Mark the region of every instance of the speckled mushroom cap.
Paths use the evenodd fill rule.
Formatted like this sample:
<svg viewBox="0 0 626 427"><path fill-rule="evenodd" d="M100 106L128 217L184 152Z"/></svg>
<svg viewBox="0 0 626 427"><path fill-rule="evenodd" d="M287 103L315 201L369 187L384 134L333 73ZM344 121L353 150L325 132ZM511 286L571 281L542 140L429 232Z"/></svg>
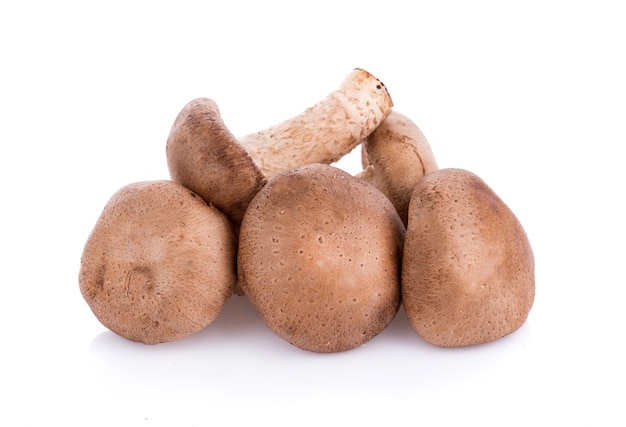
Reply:
<svg viewBox="0 0 626 427"><path fill-rule="evenodd" d="M236 282L236 240L230 222L221 212L184 187L171 181L148 181L127 185L114 194L104 208L84 247L79 274L80 291L95 315L103 325L121 336L133 341L153 344L181 339L203 329L217 317L231 293Z"/></svg>
<svg viewBox="0 0 626 427"><path fill-rule="evenodd" d="M407 224L407 212L412 192L417 182L424 176L438 169L437 163L430 145L421 130L411 119L393 109L389 115L362 143L362 163L364 170L357 176L372 184L387 196L394 205L405 225Z"/></svg>
<svg viewBox="0 0 626 427"><path fill-rule="evenodd" d="M439 346L452 347L480 344L493 341L515 331L525 323L534 300L535 291L534 258L528 238L519 221L506 204L476 174L460 169L442 169L422 178L413 192L409 208L402 272L402 298L407 317L414 330L426 341Z"/></svg>
<svg viewBox="0 0 626 427"><path fill-rule="evenodd" d="M166 156L171 179L187 187L225 213L237 228L251 199L266 182L265 177L243 147L239 143L223 122L217 104L209 98L197 98L186 104L175 119L166 143Z"/></svg>
<svg viewBox="0 0 626 427"><path fill-rule="evenodd" d="M374 187L333 166L313 164L291 170L275 176L252 200L241 224L238 260L240 283L245 293L256 307L269 328L281 338L302 349L315 352L337 352L351 349L367 342L384 329L394 317L400 305L400 286L399 282L404 226L389 200Z"/></svg>

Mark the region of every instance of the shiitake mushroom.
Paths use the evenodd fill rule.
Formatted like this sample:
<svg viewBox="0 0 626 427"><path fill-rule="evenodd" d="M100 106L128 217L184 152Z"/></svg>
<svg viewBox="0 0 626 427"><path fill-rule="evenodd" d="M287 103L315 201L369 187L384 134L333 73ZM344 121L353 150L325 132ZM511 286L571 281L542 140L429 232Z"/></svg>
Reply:
<svg viewBox="0 0 626 427"><path fill-rule="evenodd" d="M132 341L153 344L178 340L200 331L215 319L232 293L236 280L236 238L231 224L225 215L190 190L171 181L146 181L127 185L117 191L108 201L87 240L82 253L78 284L82 295L99 321L113 332Z"/></svg>
<svg viewBox="0 0 626 427"><path fill-rule="evenodd" d="M238 264L240 285L270 329L284 340L304 350L327 353L345 351L366 343L383 330L395 316L400 306L400 269L405 228L401 220L390 201L375 187L335 167L322 164L313 164L290 170L277 175L253 198L243 218L239 236Z"/></svg>
<svg viewBox="0 0 626 427"><path fill-rule="evenodd" d="M528 237L514 213L490 187L474 173L461 169L448 168L433 172L420 180L412 193L408 211L408 223L403 255L402 278L402 298L407 318L415 332L429 343L446 347L457 347L491 342L515 331L524 324L534 301L535 291L534 256Z"/></svg>

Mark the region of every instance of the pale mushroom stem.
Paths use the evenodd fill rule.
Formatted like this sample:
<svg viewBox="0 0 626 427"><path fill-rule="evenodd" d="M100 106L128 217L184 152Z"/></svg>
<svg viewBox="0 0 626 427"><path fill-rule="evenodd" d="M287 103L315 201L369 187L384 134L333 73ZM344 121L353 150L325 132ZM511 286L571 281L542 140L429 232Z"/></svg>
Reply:
<svg viewBox="0 0 626 427"><path fill-rule="evenodd" d="M245 136L237 138L268 180L282 171L309 164L318 163L331 164L347 154L364 140L391 112L393 103L385 85L370 73L361 69L354 69L344 80L338 89L319 102L302 113L273 127Z"/></svg>

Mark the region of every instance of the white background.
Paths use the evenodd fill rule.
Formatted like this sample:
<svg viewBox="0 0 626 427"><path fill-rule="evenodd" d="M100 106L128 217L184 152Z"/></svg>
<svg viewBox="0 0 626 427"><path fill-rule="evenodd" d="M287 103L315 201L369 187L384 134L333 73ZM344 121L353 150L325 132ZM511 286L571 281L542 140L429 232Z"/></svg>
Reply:
<svg viewBox="0 0 626 427"><path fill-rule="evenodd" d="M438 1L194 2L177 0L169 2L96 1L4 2L0 5L1 271L0 425L52 425L185 426L262 424L289 425L542 425L625 425L624 314L624 200L623 147L626 140L626 15L619 1ZM481 176L515 212L529 235L536 259L536 300L526 324L517 332L489 345L445 350L426 344L411 330L402 311L386 330L362 347L339 354L320 355L301 351L271 334L246 298L232 298L214 323L196 335L175 343L147 346L127 341L106 330L94 317L79 293L77 279L82 247L103 206L116 190L130 182L168 178L164 145L173 120L185 103L201 95L214 98L234 135L244 135L287 119L327 96L355 66L368 70L387 84L396 108L419 125L429 140L441 167L463 167ZM353 174L360 169L358 149L338 164Z"/></svg>

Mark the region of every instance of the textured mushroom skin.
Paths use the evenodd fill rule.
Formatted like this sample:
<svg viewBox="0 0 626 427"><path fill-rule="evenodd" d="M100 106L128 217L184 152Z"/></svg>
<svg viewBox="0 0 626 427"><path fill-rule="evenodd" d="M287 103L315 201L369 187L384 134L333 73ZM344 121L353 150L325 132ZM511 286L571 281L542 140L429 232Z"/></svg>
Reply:
<svg viewBox="0 0 626 427"><path fill-rule="evenodd" d="M104 208L83 249L79 277L80 291L95 315L103 325L119 335L133 341L152 344L177 340L201 330L215 319L232 293L236 278L236 242L232 226L226 217L214 207L207 204L198 196L182 186L170 181L149 181L127 185L114 194Z"/></svg>
<svg viewBox="0 0 626 427"><path fill-rule="evenodd" d="M362 143L362 162L364 170L356 176L372 184L390 199L406 227L408 205L414 188L418 181L426 175L439 169L431 147L419 127L405 115L393 110L389 115Z"/></svg>
<svg viewBox="0 0 626 427"><path fill-rule="evenodd" d="M375 188L334 167L326 165L310 165L277 175L253 199L241 225L238 258L240 284L270 329L283 339L302 349L315 352L337 352L351 349L367 342L385 328L395 316L400 304L400 269L405 228L390 202Z"/></svg>
<svg viewBox="0 0 626 427"><path fill-rule="evenodd" d="M283 171L309 164L318 163L331 164L347 154L359 144L390 114L393 103L385 85L373 75L363 69L356 69L348 74L337 90L331 92L328 96L299 115L267 129L238 138L240 142L268 179Z"/></svg>
<svg viewBox="0 0 626 427"><path fill-rule="evenodd" d="M217 104L209 98L198 98L191 101L180 111L170 131L166 145L166 156L171 179L187 187L225 213L237 228L251 199L266 182L265 178L249 155L223 123Z"/></svg>
<svg viewBox="0 0 626 427"><path fill-rule="evenodd" d="M535 290L534 259L530 243L519 221L506 204L476 174L460 169L442 169L423 178L413 192L409 208L402 272L402 298L407 317L414 330L426 341L439 346L454 347L478 344L493 341L515 331L524 324L534 301Z"/></svg>

